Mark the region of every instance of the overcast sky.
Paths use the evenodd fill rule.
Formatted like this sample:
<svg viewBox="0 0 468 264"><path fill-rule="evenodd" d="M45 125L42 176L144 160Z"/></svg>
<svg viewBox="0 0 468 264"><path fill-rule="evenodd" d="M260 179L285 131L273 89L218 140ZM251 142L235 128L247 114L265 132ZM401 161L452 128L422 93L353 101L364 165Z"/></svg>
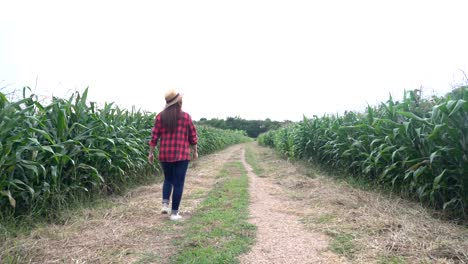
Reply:
<svg viewBox="0 0 468 264"><path fill-rule="evenodd" d="M164 91L174 87L184 93L184 108L194 119L233 116L240 116L247 119L300 120L304 114L308 116L362 109L367 103L374 105L388 98L388 94L401 99L404 89L425 88L426 94L449 92L453 86L464 81L463 71L468 74L468 21L466 17L468 1L394 1L351 1L347 0L307 1L242 0L230 1L46 1L1 0L0 5L0 87L5 86L9 89L30 86L40 95L69 96L72 91L90 87L90 99L99 102L114 102L124 107L136 106L141 109L158 112L164 107Z"/></svg>

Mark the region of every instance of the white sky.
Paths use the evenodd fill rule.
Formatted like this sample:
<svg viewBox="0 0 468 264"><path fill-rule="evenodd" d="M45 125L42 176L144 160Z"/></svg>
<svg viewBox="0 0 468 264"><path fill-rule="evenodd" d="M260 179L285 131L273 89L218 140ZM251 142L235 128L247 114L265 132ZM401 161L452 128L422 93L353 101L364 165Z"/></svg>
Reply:
<svg viewBox="0 0 468 264"><path fill-rule="evenodd" d="M0 0L0 87L17 88L27 85L34 88L38 76L36 92L42 95L68 96L74 90L81 90L90 85L90 100L114 102L124 107L135 107L156 112L164 107L164 91L173 87L185 93L184 108L194 119L215 117L240 116L247 119L300 120L303 114L308 116L362 109L368 103L372 105L388 99L388 94L401 99L404 89L426 88L426 93L444 93L465 79L461 70L468 74L468 21L466 17L468 1L381 1L339 0L317 1L272 0L200 1L36 1Z"/></svg>

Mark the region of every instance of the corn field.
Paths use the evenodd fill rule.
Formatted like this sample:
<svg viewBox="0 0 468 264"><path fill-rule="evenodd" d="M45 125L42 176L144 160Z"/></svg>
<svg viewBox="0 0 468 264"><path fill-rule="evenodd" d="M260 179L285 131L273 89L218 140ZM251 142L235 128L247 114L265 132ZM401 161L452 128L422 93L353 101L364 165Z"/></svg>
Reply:
<svg viewBox="0 0 468 264"><path fill-rule="evenodd" d="M75 93L69 99L53 98L51 103L45 105L39 101L35 95L27 95L28 89L24 88L23 99L11 103L4 94L0 93L0 213L18 215L29 213L46 216L59 211L71 201L80 197L88 197L98 193L118 192L124 187L130 184L147 182L154 177L154 171L160 171L158 165L151 165L147 162L148 144L155 114L134 110L128 111L108 103L99 109L95 103L87 103L87 89L81 94ZM199 155L211 153L228 145L248 140L244 132L222 130L204 127L199 127Z"/></svg>
<svg viewBox="0 0 468 264"><path fill-rule="evenodd" d="M416 198L423 203L443 210L454 217L467 216L468 202L468 86L463 86L444 97L428 99L421 99L415 91L406 92L402 102L396 102L390 97L387 102L375 107L368 106L365 113L347 112L343 115L306 118L302 121L286 127L260 135L259 143L272 147L290 158L306 160L336 170L343 171L348 174L382 186L390 187L394 191L406 197Z"/></svg>

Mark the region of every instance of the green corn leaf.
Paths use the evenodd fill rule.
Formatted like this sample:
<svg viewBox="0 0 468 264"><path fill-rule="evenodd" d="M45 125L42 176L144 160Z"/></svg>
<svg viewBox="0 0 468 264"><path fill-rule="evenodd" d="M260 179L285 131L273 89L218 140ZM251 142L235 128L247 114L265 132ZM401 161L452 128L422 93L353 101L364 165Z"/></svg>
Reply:
<svg viewBox="0 0 468 264"><path fill-rule="evenodd" d="M58 176L58 172L57 174L58 168L57 166L51 166L51 174L53 179L56 179Z"/></svg>
<svg viewBox="0 0 468 264"><path fill-rule="evenodd" d="M451 112L450 111L449 117L450 117L459 111L461 107L462 107L467 104L467 101L460 99L461 100L457 100L455 107L454 106ZM449 109L452 107L448 107Z"/></svg>
<svg viewBox="0 0 468 264"><path fill-rule="evenodd" d="M65 141L66 139L66 130L67 128L66 115L63 109L58 111L57 122L57 126L56 128L58 137L60 138L60 141Z"/></svg>
<svg viewBox="0 0 468 264"><path fill-rule="evenodd" d="M404 127L405 129L405 133L408 134L408 131L410 123L408 122L403 122Z"/></svg>
<svg viewBox="0 0 468 264"><path fill-rule="evenodd" d="M38 142L37 138L28 138L29 141L35 145L40 145L39 140Z"/></svg>
<svg viewBox="0 0 468 264"><path fill-rule="evenodd" d="M418 116L411 112L398 111L397 113L404 116L409 118L412 119L418 120L418 121L427 123L429 122L425 119Z"/></svg>
<svg viewBox="0 0 468 264"><path fill-rule="evenodd" d="M450 111L451 108L452 110L455 104L456 106L457 100L449 100L446 104L447 109Z"/></svg>
<svg viewBox="0 0 468 264"><path fill-rule="evenodd" d="M429 140L433 140L439 136L442 130L446 128L448 126L445 124L439 124L435 125L433 130L431 134L428 137Z"/></svg>
<svg viewBox="0 0 468 264"><path fill-rule="evenodd" d="M91 176L99 182L105 182L104 178L101 175L96 168L87 164L81 163L82 164L78 165L78 168L84 169L90 171L91 171Z"/></svg>
<svg viewBox="0 0 468 264"><path fill-rule="evenodd" d="M438 189L440 186L440 182L445 174L445 172L448 170L444 169L438 176L434 178L433 185L433 189Z"/></svg>
<svg viewBox="0 0 468 264"><path fill-rule="evenodd" d="M49 152L53 154L55 154L54 150L49 146L41 146L41 149L45 151Z"/></svg>
<svg viewBox="0 0 468 264"><path fill-rule="evenodd" d="M30 128L30 130L38 133L42 135L45 139L49 141L50 144L55 144L54 140L52 138L46 131L39 129L34 128Z"/></svg>
<svg viewBox="0 0 468 264"><path fill-rule="evenodd" d="M36 165L34 164L32 164L25 160L22 160L20 163L22 167L23 167L29 170L33 171L34 175L39 175L38 169Z"/></svg>
<svg viewBox="0 0 468 264"><path fill-rule="evenodd" d="M436 152L431 153L430 158L430 162L429 162L431 166L433 162L436 157L438 157L438 151L434 151Z"/></svg>
<svg viewBox="0 0 468 264"><path fill-rule="evenodd" d="M16 201L12 196L10 190L5 190L7 191L0 191L0 194L7 197L9 200L10 205L14 208L16 207Z"/></svg>
<svg viewBox="0 0 468 264"><path fill-rule="evenodd" d="M443 204L443 208L444 210L453 205L459 203L461 203L461 199L457 198L452 198L451 200Z"/></svg>
<svg viewBox="0 0 468 264"><path fill-rule="evenodd" d="M416 180L420 177L419 176L423 174L426 169L426 166L422 166L418 168L413 172L413 179Z"/></svg>
<svg viewBox="0 0 468 264"><path fill-rule="evenodd" d="M17 188L21 188L18 185L24 186L25 189L28 190L32 197L35 193L34 189L22 181L18 179L15 179L11 182L9 183L15 183L11 185L15 185ZM23 188L20 189L24 190Z"/></svg>

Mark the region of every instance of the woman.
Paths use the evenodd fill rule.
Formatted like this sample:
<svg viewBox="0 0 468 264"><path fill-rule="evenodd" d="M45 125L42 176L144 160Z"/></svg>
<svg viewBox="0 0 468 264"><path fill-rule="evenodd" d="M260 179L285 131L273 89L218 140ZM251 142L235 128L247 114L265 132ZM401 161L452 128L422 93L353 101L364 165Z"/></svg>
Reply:
<svg viewBox="0 0 468 264"><path fill-rule="evenodd" d="M165 214L169 213L169 199L172 192L172 207L170 219L176 221L182 218L178 212L182 196L186 173L190 158L190 146L192 146L194 159L198 159L197 143L198 139L196 129L189 114L181 110L182 104L182 95L173 90L169 90L165 95L166 105L164 110L156 116L154 126L152 129L152 140L149 142L150 148L148 160L152 165L154 161L154 149L160 139L159 152L159 157L164 173L164 179L162 195L162 213Z"/></svg>

